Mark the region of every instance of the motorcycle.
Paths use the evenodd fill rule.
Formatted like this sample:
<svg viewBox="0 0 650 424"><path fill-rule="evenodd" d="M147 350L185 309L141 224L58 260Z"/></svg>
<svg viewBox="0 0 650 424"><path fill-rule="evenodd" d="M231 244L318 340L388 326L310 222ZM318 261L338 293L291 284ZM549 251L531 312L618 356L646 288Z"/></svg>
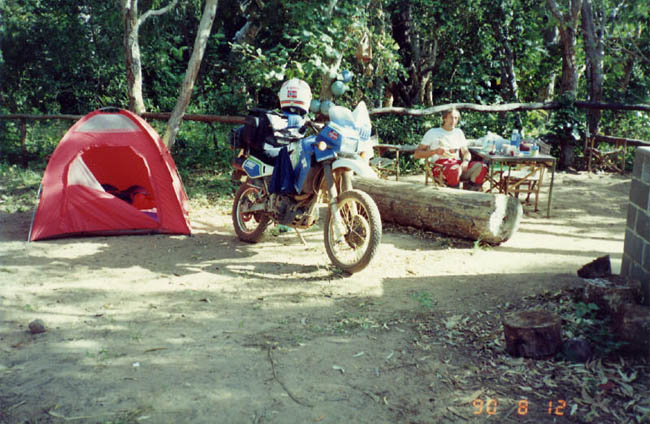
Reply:
<svg viewBox="0 0 650 424"><path fill-rule="evenodd" d="M299 229L309 229L319 220L319 203L326 198L328 206L324 226L324 241L327 254L333 264L342 270L351 273L363 270L370 262L376 253L381 240L382 230L380 215L376 204L368 194L352 188L352 174L377 179L376 173L369 167L368 160L372 154L372 141L370 137L370 118L365 103L361 102L353 111L341 106L331 106L329 111L330 121L321 128L308 121L299 128L295 127L277 131L271 137L260 121L275 121L277 117L260 114L247 117L245 125L231 132L230 147L241 151L233 161L234 172L242 177L242 183L236 193L232 209L232 219L235 231L240 240L253 243L258 242L271 222ZM318 134L303 137L308 127ZM264 139L259 141L260 133Z"/></svg>

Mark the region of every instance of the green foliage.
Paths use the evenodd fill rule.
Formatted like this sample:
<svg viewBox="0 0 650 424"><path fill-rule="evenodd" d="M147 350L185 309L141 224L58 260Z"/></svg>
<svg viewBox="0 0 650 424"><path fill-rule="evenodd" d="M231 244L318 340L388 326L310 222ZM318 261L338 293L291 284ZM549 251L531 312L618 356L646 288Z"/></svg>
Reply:
<svg viewBox="0 0 650 424"><path fill-rule="evenodd" d="M616 340L615 335L610 331L611 325L611 317L605 317L599 316L599 307L592 303L576 302L573 306L573 314L567 317L566 327L567 332L575 337L583 337L587 339L596 352L602 355L607 355L620 349L625 343Z"/></svg>
<svg viewBox="0 0 650 424"><path fill-rule="evenodd" d="M171 152L178 167L185 169L217 169L222 170L228 168L233 154L229 147L228 140L230 130L233 126L214 123L210 124L189 121L185 121L181 127L174 145Z"/></svg>
<svg viewBox="0 0 650 424"><path fill-rule="evenodd" d="M188 112L242 116L253 106L276 108L280 80L296 76L307 80L317 98L324 71L340 57L340 69L350 69L355 75L348 92L335 101L352 107L363 98L371 108L379 106L388 89L394 94L395 106L421 107L436 104L451 102L498 103L513 101L504 86L510 51L518 88L518 102L547 100L542 93L551 81L559 80L562 60L560 44L555 36L557 22L551 18L544 2L529 0L469 0L461 5L430 0L373 0L365 2L338 0L330 18L325 11L329 3L318 0L270 1L249 3L251 8L263 5L262 10L242 12L240 2L221 2ZM65 113L84 114L105 105L127 106L124 63L122 18L117 3L98 0L75 1L47 0L32 2L11 0L0 3L0 113ZM171 12L148 19L139 32L143 68L145 105L149 111L169 111L174 107L194 41L204 2L200 0L181 1ZM650 55L650 32L639 30L650 25L650 9L645 2L633 2L618 8L620 2L605 0L593 4L604 19L604 99L609 102L650 103L647 59ZM469 138L479 137L490 131L506 136L521 123L526 135L569 141L580 154L585 116L560 92L557 99L567 107L552 114L544 111L496 114L465 112L461 127ZM173 154L182 169L229 169L229 152L214 139L226 140L229 128L184 122ZM428 127L439 126L439 117L379 116L373 122L382 143L417 144ZM600 127L603 134L650 140L650 126L646 112L604 112ZM58 130L52 123L29 124L26 148L29 162L42 166L70 122L63 122ZM18 124L0 120L0 161L19 163L23 157ZM232 45L233 36L248 22L260 28L250 44ZM373 59L363 66L354 55L364 33L369 33ZM140 2L140 14L162 5L161 1ZM586 98L586 78L581 78L576 99ZM585 59L579 39L577 65L583 67Z"/></svg>
<svg viewBox="0 0 650 424"><path fill-rule="evenodd" d="M25 212L33 209L37 201L37 193L41 178L41 171L20 168L16 165L9 165L4 163L0 163L0 211L8 213Z"/></svg>
<svg viewBox="0 0 650 424"><path fill-rule="evenodd" d="M569 94L563 94L554 100L562 107L553 113L550 123L549 133L556 139L567 139L576 142L582 139L585 130L584 119L584 112L580 111L575 105L575 98Z"/></svg>
<svg viewBox="0 0 650 424"><path fill-rule="evenodd" d="M222 172L207 170L195 170L179 169L186 192L193 204L202 206L225 205L230 207L232 202L232 197L236 189L231 180L229 172Z"/></svg>
<svg viewBox="0 0 650 424"><path fill-rule="evenodd" d="M433 297L432 293L425 291L421 291L419 292L412 293L411 297L419 304L422 309L427 310L431 310L437 302Z"/></svg>
<svg viewBox="0 0 650 424"><path fill-rule="evenodd" d="M380 143L389 144L409 144L416 145L420 142L423 135L429 128L441 125L436 119L409 116L387 115L381 115L373 118L373 126L375 127Z"/></svg>
<svg viewBox="0 0 650 424"><path fill-rule="evenodd" d="M584 145L583 141L585 136L586 126L584 112L579 110L575 105L575 98L573 94L567 93L557 97L555 101L561 105L560 109L553 111L550 121L542 138L553 146L550 153L560 158L559 164L560 168L568 166L572 166L576 165L577 158L581 156ZM567 163L572 160L574 163Z"/></svg>
<svg viewBox="0 0 650 424"><path fill-rule="evenodd" d="M51 113L61 111L68 113L80 113L101 105L101 98L111 89L121 90L110 92L110 99L124 98L125 93L115 79L124 74L122 70L121 48L116 49L115 40L121 40L121 30L119 9L109 2L97 1L81 4L59 0L36 2L4 2L0 4L1 25L0 30L0 45L4 61L0 70L1 102L9 111L27 113L32 112Z"/></svg>
<svg viewBox="0 0 650 424"><path fill-rule="evenodd" d="M0 144L0 162L15 164L22 164L24 157L30 165L39 168L45 166L49 157L54 150L56 146L69 127L70 121L61 120L41 121L28 121L26 128L25 150L23 153L23 148L21 144L20 135L19 121L0 121L0 137L3 141Z"/></svg>
<svg viewBox="0 0 650 424"><path fill-rule="evenodd" d="M265 3L263 27L254 44L231 44L234 68L229 82L236 91L245 89L252 98L251 104L271 108L277 107L276 93L282 80L295 77L301 78L309 83L316 99L321 89L320 85L323 74L341 57L340 69L350 69L357 75L350 84L351 91L336 101L351 105L364 98L372 105L379 101L380 92L368 92L367 88L375 84L382 85L382 78L391 78L399 68L396 62L396 47L390 38L386 38L380 28L383 22L377 18L378 10L372 7L366 8L351 0L340 0L332 15L328 19L326 2L307 0L290 2L276 0ZM377 54L371 65L377 70L377 74L365 73L354 56L356 48L365 31L376 29L371 40Z"/></svg>
<svg viewBox="0 0 650 424"><path fill-rule="evenodd" d="M592 324L596 317L596 313L599 309L599 307L593 303L587 304L583 302L578 302L574 304L574 308L575 322L578 326L583 325L588 325Z"/></svg>

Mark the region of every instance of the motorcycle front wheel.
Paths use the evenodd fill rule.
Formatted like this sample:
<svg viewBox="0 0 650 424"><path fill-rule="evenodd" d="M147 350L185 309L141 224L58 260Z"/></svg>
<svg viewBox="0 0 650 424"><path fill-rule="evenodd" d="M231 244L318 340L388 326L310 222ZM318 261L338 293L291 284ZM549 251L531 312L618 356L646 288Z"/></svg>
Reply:
<svg viewBox="0 0 650 424"><path fill-rule="evenodd" d="M376 253L381 240L382 233L381 220L377 206L370 196L364 192L355 189L345 192L338 196L338 225L330 207L328 210L325 222L324 235L324 240L327 253L333 264L342 270L351 273L363 270L370 262Z"/></svg>
<svg viewBox="0 0 650 424"><path fill-rule="evenodd" d="M259 188L246 184L242 184L235 195L232 211L232 218L235 231L240 240L252 243L258 242L262 237L269 224L270 220L269 216L262 212L245 212L255 204L262 201Z"/></svg>

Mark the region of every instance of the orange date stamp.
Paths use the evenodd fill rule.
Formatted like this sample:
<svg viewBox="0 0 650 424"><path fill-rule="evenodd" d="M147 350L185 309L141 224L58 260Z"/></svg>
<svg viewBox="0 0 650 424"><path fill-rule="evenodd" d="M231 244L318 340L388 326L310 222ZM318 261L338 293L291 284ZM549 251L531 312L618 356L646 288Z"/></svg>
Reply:
<svg viewBox="0 0 650 424"><path fill-rule="evenodd" d="M474 416L475 415L497 415L499 408L499 403L497 399L493 398L489 398L485 400L478 398L472 402ZM567 404L566 400L562 399L556 399L554 400L549 400L543 405L543 409L548 415L557 416L561 416L565 415ZM528 414L533 405L537 408L541 407L538 402L535 406L532 402L526 399L517 400L515 411L517 415L524 416Z"/></svg>

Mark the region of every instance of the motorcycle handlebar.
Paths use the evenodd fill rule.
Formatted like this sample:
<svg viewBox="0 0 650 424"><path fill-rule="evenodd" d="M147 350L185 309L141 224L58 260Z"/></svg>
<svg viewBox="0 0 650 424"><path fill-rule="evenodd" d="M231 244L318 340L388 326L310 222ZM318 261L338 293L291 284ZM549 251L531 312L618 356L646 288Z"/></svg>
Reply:
<svg viewBox="0 0 650 424"><path fill-rule="evenodd" d="M308 120L307 120L303 126L299 130L301 134L303 134L310 128L316 132L317 134L324 126L324 124L319 124L315 122Z"/></svg>

